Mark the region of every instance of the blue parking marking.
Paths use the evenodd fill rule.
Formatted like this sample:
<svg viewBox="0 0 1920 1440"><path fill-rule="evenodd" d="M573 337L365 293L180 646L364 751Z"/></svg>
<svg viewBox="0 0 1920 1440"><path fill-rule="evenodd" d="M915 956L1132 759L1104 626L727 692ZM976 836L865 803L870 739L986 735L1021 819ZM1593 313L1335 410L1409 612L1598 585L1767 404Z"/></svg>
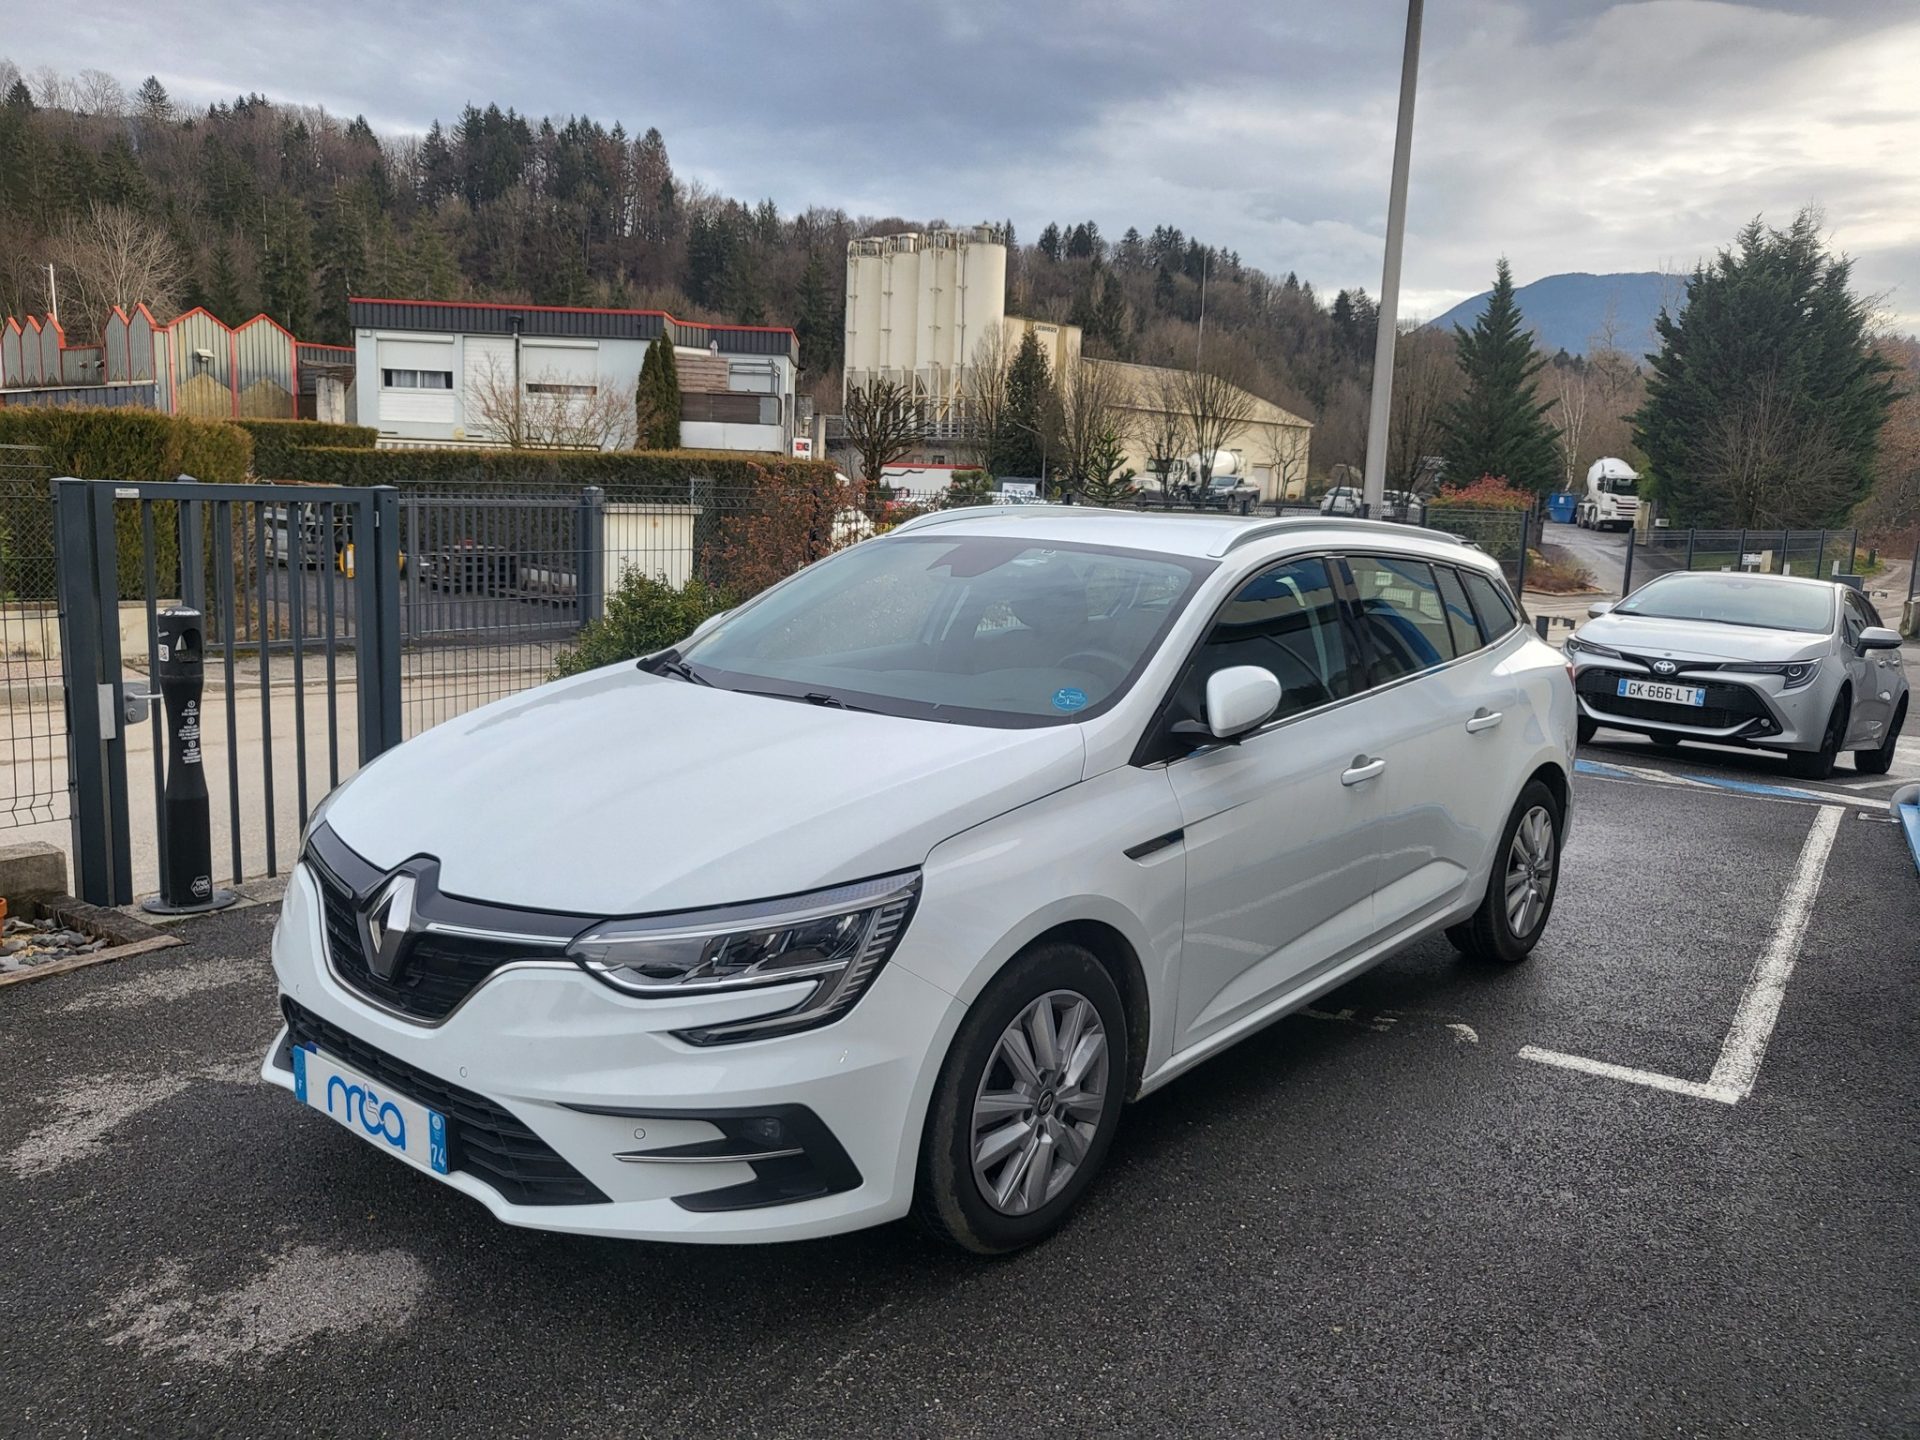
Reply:
<svg viewBox="0 0 1920 1440"><path fill-rule="evenodd" d="M1896 816L1903 827L1907 842L1917 868L1920 868L1920 802L1907 802L1894 807Z"/></svg>
<svg viewBox="0 0 1920 1440"><path fill-rule="evenodd" d="M1627 779L1640 778L1628 771L1612 765L1585 759L1575 759L1575 774L1594 775L1606 778Z"/></svg>

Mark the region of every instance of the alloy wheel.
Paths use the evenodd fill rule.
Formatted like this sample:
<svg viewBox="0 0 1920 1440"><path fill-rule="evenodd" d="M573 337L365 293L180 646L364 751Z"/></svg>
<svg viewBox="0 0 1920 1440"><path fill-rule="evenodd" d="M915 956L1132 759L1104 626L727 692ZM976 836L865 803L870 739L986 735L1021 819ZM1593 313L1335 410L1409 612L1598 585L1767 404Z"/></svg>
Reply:
<svg viewBox="0 0 1920 1440"><path fill-rule="evenodd" d="M1553 817L1544 806L1533 806L1521 819L1510 844L1504 891L1505 909L1510 932L1518 939L1527 938L1543 917L1549 901L1554 880L1555 835Z"/></svg>
<svg viewBox="0 0 1920 1440"><path fill-rule="evenodd" d="M1092 1001L1073 990L1053 990L1031 1002L1004 1029L985 1068L972 1109L969 1143L973 1174L982 1196L995 1210L1008 1215L1031 1214L1061 1192L1085 1160L1099 1129L1109 1077L1109 1049L1104 1025Z"/></svg>

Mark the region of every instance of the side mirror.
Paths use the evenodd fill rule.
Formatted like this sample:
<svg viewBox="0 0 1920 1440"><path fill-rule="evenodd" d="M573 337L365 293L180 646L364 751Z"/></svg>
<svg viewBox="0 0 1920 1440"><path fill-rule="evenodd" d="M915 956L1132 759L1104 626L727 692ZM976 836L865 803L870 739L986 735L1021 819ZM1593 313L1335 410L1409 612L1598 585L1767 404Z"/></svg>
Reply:
<svg viewBox="0 0 1920 1440"><path fill-rule="evenodd" d="M1891 628L1871 626L1863 629L1856 643L1857 651L1862 654L1874 650L1898 650L1902 644L1902 637Z"/></svg>
<svg viewBox="0 0 1920 1440"><path fill-rule="evenodd" d="M1205 702L1206 721L1180 721L1172 728L1175 734L1201 739L1232 741L1265 722L1278 708L1281 697L1281 684L1270 671L1258 666L1235 666L1216 672L1207 682Z"/></svg>
<svg viewBox="0 0 1920 1440"><path fill-rule="evenodd" d="M1597 618L1611 611L1617 603L1612 601L1598 601L1588 606L1588 614L1590 618Z"/></svg>

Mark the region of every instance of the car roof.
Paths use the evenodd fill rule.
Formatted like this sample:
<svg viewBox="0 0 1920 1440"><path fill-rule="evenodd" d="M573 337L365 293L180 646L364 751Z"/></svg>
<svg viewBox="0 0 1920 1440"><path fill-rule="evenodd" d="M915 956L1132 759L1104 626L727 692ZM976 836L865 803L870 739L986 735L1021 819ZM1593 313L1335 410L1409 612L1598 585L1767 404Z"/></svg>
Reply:
<svg viewBox="0 0 1920 1440"><path fill-rule="evenodd" d="M909 520L888 533L895 536L936 531L942 534L995 536L1071 544L1105 545L1196 558L1218 559L1240 548L1284 541L1288 549L1302 543L1359 550L1376 543L1473 562L1483 569L1494 567L1491 558L1454 535L1431 529L1388 522L1311 514L1266 519L1060 505L984 506L936 512Z"/></svg>

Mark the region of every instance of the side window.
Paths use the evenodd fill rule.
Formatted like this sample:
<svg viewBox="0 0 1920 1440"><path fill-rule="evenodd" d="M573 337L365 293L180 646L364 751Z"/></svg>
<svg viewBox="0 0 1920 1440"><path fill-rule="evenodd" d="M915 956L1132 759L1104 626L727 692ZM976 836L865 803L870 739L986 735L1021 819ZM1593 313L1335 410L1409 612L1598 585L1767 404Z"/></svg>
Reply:
<svg viewBox="0 0 1920 1440"><path fill-rule="evenodd" d="M1478 614L1482 629L1489 643L1504 636L1517 625L1517 617L1503 587L1481 571L1469 569L1462 572L1466 587Z"/></svg>
<svg viewBox="0 0 1920 1440"><path fill-rule="evenodd" d="M1843 597L1841 616L1846 644L1857 645L1861 633L1868 623L1862 615L1863 604L1850 592L1846 592Z"/></svg>
<svg viewBox="0 0 1920 1440"><path fill-rule="evenodd" d="M1473 610L1459 574L1450 566L1434 565L1434 572L1457 651L1463 654L1481 647L1483 638L1477 626Z"/></svg>
<svg viewBox="0 0 1920 1440"><path fill-rule="evenodd" d="M1867 600L1856 591L1847 590L1843 592L1846 603L1855 613L1861 626L1879 626L1883 623L1877 612Z"/></svg>
<svg viewBox="0 0 1920 1440"><path fill-rule="evenodd" d="M1378 685L1431 668L1453 658L1456 652L1433 570L1426 562L1376 556L1349 556L1347 561L1353 580L1358 611L1369 648L1368 684Z"/></svg>
<svg viewBox="0 0 1920 1440"><path fill-rule="evenodd" d="M1269 669L1281 683L1281 701L1276 715L1284 717L1323 705L1353 692L1347 641L1327 563L1319 558L1289 561L1255 575L1223 606L1180 687L1177 703L1189 717L1203 716L1206 682L1214 673L1233 666L1254 665Z"/></svg>

